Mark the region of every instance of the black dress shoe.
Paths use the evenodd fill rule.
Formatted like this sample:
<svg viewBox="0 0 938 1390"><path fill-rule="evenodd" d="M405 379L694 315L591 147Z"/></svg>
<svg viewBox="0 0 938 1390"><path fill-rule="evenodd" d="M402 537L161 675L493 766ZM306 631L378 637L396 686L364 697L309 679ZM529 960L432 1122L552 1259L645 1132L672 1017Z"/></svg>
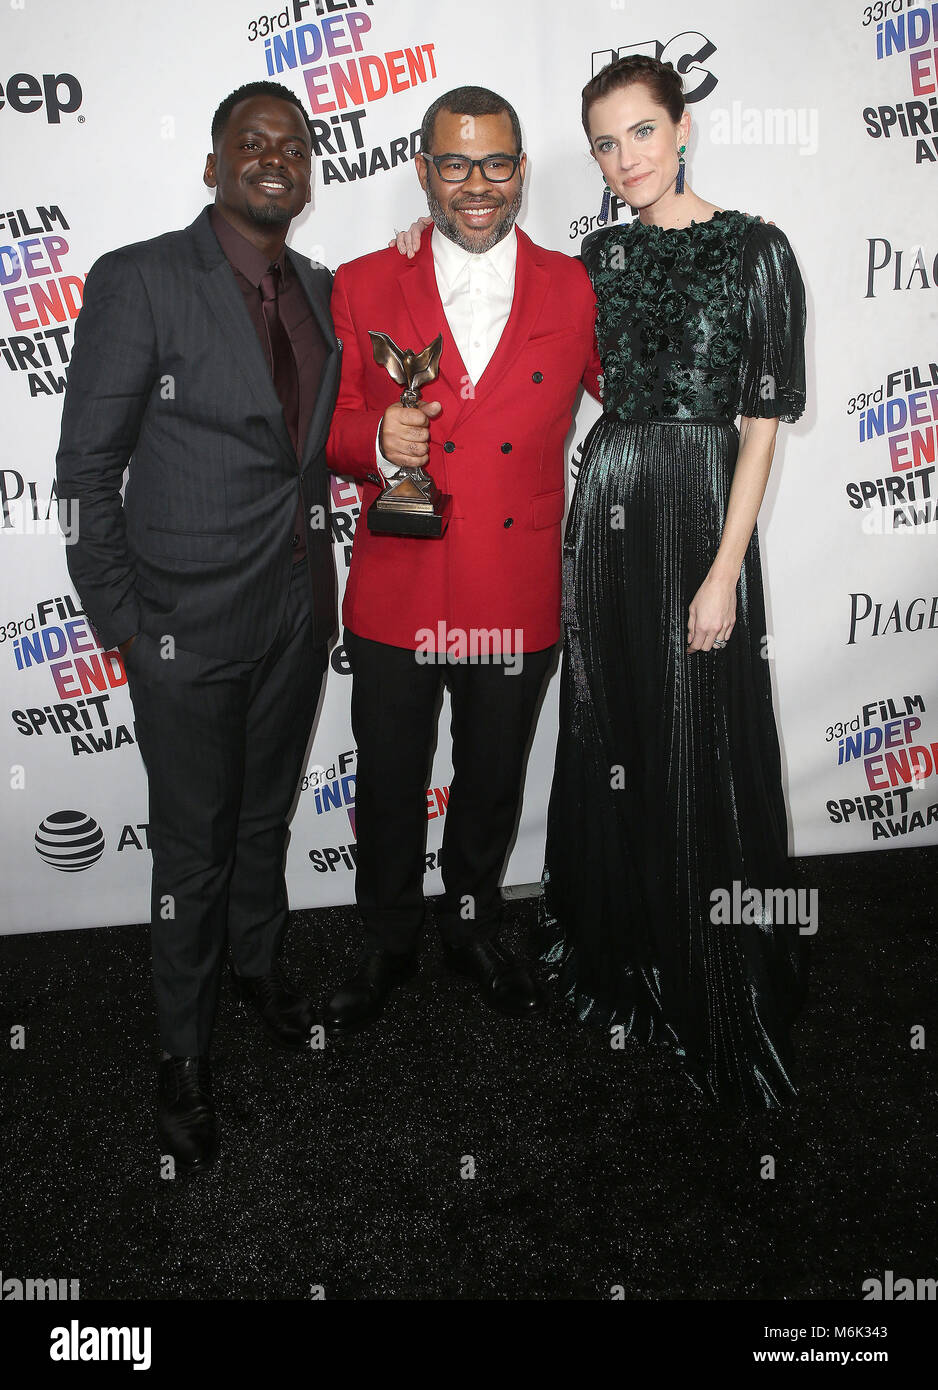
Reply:
<svg viewBox="0 0 938 1390"><path fill-rule="evenodd" d="M267 1034L277 1045L287 1048L299 1048L309 1043L310 1031L316 1021L314 1009L310 1001L289 985L278 969L266 976L242 976L232 968L232 986L235 997L255 1010Z"/></svg>
<svg viewBox="0 0 938 1390"><path fill-rule="evenodd" d="M411 953L404 955L377 950L365 953L361 958L356 973L336 991L326 1005L325 1026L329 1034L340 1034L366 1026L378 1018L388 997L395 987L414 975L416 968L416 955Z"/></svg>
<svg viewBox="0 0 938 1390"><path fill-rule="evenodd" d="M159 1073L157 1123L158 1136L165 1149L173 1158L178 1171L189 1176L205 1173L217 1159L219 1140L219 1126L212 1099L212 1081L209 1060L205 1057L171 1056L160 1061Z"/></svg>
<svg viewBox="0 0 938 1390"><path fill-rule="evenodd" d="M500 942L493 938L474 942L458 947L444 947L444 954L449 967L455 972L472 978L478 984L483 1000L496 1010L511 1017L523 1018L540 1014L546 1006L545 995L539 983L525 962L514 958Z"/></svg>

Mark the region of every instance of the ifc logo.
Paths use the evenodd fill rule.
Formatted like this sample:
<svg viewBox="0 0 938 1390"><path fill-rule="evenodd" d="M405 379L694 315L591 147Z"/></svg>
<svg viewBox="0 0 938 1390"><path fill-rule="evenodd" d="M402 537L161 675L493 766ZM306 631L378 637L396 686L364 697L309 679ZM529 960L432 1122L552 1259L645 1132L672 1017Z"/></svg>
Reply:
<svg viewBox="0 0 938 1390"><path fill-rule="evenodd" d="M84 812L72 810L63 810L51 814L44 819L38 828L35 836L36 851L47 865L64 872L77 872L91 867L101 856L105 847L104 835L96 821Z"/></svg>

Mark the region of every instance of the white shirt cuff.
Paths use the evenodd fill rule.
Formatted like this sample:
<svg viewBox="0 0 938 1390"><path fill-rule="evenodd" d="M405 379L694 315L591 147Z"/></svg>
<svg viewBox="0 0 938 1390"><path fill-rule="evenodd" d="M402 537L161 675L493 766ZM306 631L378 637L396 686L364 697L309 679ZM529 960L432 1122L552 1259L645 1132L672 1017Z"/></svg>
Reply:
<svg viewBox="0 0 938 1390"><path fill-rule="evenodd" d="M379 443L381 424L379 421L375 442L375 451L376 465L380 474L386 483L390 482L403 471L400 466L392 464L381 452Z"/></svg>

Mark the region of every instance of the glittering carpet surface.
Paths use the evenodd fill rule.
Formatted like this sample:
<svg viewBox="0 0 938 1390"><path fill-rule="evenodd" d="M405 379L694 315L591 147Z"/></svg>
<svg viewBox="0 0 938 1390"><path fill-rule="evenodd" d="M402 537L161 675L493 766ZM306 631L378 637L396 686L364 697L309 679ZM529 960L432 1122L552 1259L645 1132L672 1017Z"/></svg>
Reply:
<svg viewBox="0 0 938 1390"><path fill-rule="evenodd" d="M328 1299L607 1299L616 1285L631 1299L860 1298L862 1281L890 1269L911 1277L935 1276L936 1036L934 1025L937 849L796 860L796 882L820 894L808 1008L796 1033L802 1101L789 1114L743 1119L714 1113L696 1099L671 1058L610 1048L608 1037L566 1022L557 1010L536 1024L505 1020L485 1009L470 983L446 974L432 930L427 934L419 977L395 995L382 1022L354 1037L297 1055L277 1051L224 993L212 1056L224 1149L217 1169L203 1180L162 1180L153 1125L156 1053L146 928L116 928L0 938L0 1188L3 1277L79 1278L82 1299L306 1299L320 1287ZM351 908L294 913L284 955L290 976L322 1002L347 970L357 945ZM506 940L524 944L536 907L529 899L511 904ZM25 1025L25 1048L6 1045L14 1026ZM914 1026L926 1026L925 1049L910 1046Z"/></svg>

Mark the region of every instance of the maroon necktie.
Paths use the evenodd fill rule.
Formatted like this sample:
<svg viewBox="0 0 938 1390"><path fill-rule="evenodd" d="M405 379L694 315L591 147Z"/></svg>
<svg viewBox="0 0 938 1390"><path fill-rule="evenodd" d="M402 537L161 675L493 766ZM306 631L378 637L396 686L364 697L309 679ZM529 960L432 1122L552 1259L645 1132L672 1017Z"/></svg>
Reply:
<svg viewBox="0 0 938 1390"><path fill-rule="evenodd" d="M285 420L295 450L298 454L298 381L295 358L288 334L279 313L278 293L280 269L276 264L261 279L262 310L266 329L270 363L274 386L282 406Z"/></svg>

